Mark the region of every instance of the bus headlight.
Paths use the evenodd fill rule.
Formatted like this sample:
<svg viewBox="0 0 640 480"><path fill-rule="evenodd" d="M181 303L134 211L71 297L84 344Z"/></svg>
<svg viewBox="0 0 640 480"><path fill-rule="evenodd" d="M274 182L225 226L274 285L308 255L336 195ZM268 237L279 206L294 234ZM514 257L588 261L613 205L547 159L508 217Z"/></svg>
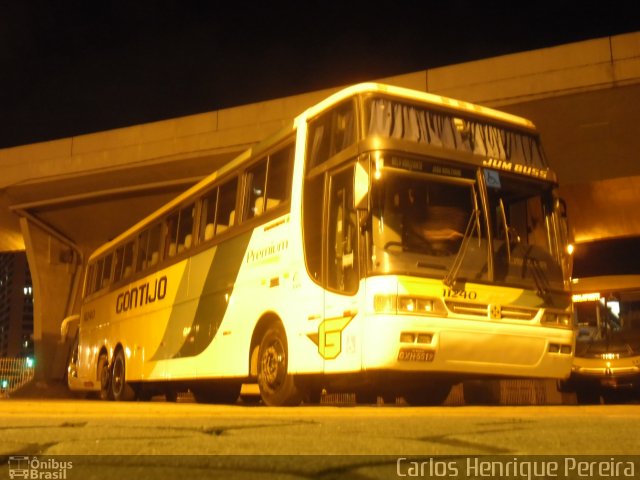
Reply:
<svg viewBox="0 0 640 480"><path fill-rule="evenodd" d="M374 311L378 313L403 314L428 315L441 315L446 314L445 309L440 306L440 301L437 299L404 295L390 295L380 294L374 296Z"/></svg>
<svg viewBox="0 0 640 480"><path fill-rule="evenodd" d="M572 326L572 319L571 314L564 312L545 312L542 318L542 323L547 325L571 328Z"/></svg>

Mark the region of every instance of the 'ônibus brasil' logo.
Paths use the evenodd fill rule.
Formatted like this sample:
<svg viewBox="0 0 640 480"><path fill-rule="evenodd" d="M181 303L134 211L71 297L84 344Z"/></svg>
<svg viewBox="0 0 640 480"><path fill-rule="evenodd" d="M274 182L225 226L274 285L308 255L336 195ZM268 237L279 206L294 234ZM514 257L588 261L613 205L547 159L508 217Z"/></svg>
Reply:
<svg viewBox="0 0 640 480"><path fill-rule="evenodd" d="M41 459L37 457L21 456L10 456L8 460L9 472L9 479L19 478L45 480L63 480L67 479L67 471L73 468L73 463L70 461L61 461L55 458Z"/></svg>
<svg viewBox="0 0 640 480"><path fill-rule="evenodd" d="M163 276L153 282L148 282L134 287L118 295L116 301L116 313L119 314L123 312L146 305L165 298L167 289L167 277Z"/></svg>

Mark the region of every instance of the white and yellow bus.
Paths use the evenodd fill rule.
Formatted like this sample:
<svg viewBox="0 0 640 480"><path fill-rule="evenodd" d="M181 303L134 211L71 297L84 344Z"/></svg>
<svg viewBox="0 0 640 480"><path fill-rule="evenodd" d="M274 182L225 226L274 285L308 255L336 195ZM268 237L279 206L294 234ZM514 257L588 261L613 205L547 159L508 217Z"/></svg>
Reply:
<svg viewBox="0 0 640 480"><path fill-rule="evenodd" d="M402 396L411 404L441 404L452 385L466 378L566 378L570 373L575 339L572 327L566 225L563 204L556 195L556 176L548 167L533 123L516 116L435 95L379 84L360 84L342 90L297 116L285 129L247 151L93 253L88 260L76 347L67 370L70 389L92 391L116 400L190 390L198 401L235 402L242 383L257 383L265 405L291 405L318 400L321 390L356 392L359 399Z"/></svg>
<svg viewBox="0 0 640 480"><path fill-rule="evenodd" d="M574 310L578 330L574 362L569 380L559 382L560 391L575 392L578 403L585 404L612 403L640 400L640 276L638 268L640 264L633 253L640 245L640 237L588 242L577 246L576 267L574 271L579 277L572 279Z"/></svg>

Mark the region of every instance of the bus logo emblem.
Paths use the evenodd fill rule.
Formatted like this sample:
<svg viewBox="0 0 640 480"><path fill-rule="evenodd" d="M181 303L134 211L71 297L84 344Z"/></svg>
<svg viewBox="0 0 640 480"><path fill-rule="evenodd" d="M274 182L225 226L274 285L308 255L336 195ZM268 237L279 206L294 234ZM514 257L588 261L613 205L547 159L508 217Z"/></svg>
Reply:
<svg viewBox="0 0 640 480"><path fill-rule="evenodd" d="M498 320L502 318L502 313L501 306L499 305L490 305L490 318Z"/></svg>
<svg viewBox="0 0 640 480"><path fill-rule="evenodd" d="M342 332L355 316L353 315L347 316L325 319L319 325L317 334L309 334L308 338L314 342L318 347L318 352L324 359L328 360L335 359L342 351Z"/></svg>

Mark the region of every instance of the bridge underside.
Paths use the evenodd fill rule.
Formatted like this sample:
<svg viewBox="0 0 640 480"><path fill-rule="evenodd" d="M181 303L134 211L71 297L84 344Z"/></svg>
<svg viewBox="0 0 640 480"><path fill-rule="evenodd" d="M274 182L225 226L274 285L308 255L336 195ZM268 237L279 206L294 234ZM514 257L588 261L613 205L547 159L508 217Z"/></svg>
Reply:
<svg viewBox="0 0 640 480"><path fill-rule="evenodd" d="M247 147L273 133L302 110L330 94L334 89L218 111L39 144L0 150L0 165L4 174L0 181L0 251L26 249L34 284L35 308L34 315L36 351L40 359L37 375L46 379L62 377L67 351L59 345L61 319L77 310L83 259L99 245L113 237L192 184L225 163ZM539 128L549 161L559 178L577 241L640 235L640 215L636 214L640 201L640 137L637 133L640 116L640 33L636 33L408 74L382 81L495 107L531 119Z"/></svg>

